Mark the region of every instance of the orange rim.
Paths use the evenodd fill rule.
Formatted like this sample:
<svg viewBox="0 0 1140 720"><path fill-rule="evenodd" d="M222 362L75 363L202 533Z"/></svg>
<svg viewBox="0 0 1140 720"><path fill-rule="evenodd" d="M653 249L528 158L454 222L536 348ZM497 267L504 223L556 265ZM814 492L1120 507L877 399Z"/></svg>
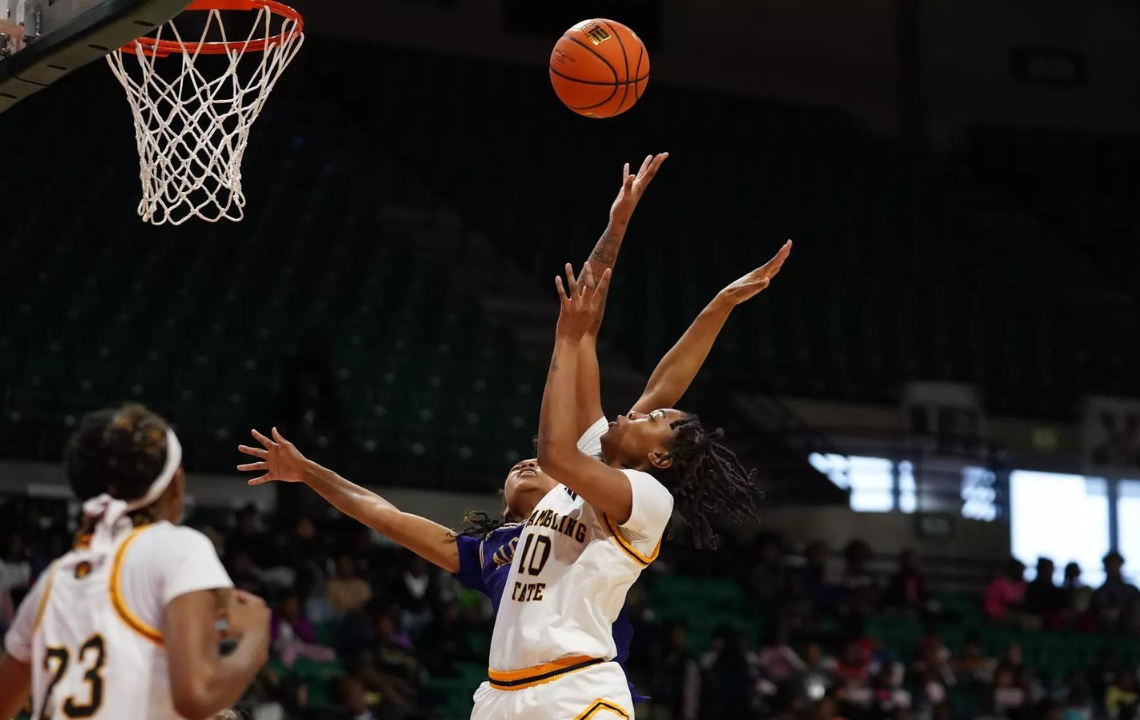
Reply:
<svg viewBox="0 0 1140 720"><path fill-rule="evenodd" d="M275 0L194 0L185 11L254 11L264 9L295 24L289 31L265 38L246 41L220 42L183 42L142 37L122 47L122 52L162 57L178 53L212 55L225 54L229 52L263 52L268 48L285 42L303 31L303 18L295 9Z"/></svg>

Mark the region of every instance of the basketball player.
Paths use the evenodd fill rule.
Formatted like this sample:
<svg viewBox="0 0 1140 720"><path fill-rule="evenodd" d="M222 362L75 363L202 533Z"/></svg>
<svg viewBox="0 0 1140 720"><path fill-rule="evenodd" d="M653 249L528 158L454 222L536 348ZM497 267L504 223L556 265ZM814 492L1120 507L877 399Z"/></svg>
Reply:
<svg viewBox="0 0 1140 720"><path fill-rule="evenodd" d="M657 555L675 504L693 529L696 543L716 546L710 518L755 519L760 491L732 453L720 443L721 431L706 434L696 418L671 409L655 409L658 398L642 398L628 414L608 423L601 412L596 352L588 337L600 321L612 269L606 268L595 286L591 262L576 281L567 265L568 296L557 279L562 308L540 416L539 465L562 483L544 496L526 522L506 584L511 597L499 606L492 640L488 681L477 690L472 719L560 720L633 715L632 699L608 629L630 586ZM702 314L727 318L733 294L750 296L767 286L791 250L789 241L769 264L726 289ZM648 468L667 476L670 489L646 472Z"/></svg>
<svg viewBox="0 0 1140 720"><path fill-rule="evenodd" d="M179 440L161 417L136 404L87 414L66 448L65 464L72 489L83 502L84 520L74 548L46 569L20 607L0 658L0 719L15 717L31 694L32 717L39 719L203 720L231 707L242 696L268 657L269 611L261 599L235 590L209 539L197 531L178 526L183 509L185 485ZM216 623L228 623L228 634L237 641L233 652L222 658Z"/></svg>

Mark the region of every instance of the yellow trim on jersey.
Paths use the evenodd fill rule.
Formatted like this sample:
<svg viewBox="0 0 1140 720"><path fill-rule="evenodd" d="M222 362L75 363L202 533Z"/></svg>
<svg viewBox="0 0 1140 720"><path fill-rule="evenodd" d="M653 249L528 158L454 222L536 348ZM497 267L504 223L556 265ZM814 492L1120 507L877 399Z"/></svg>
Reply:
<svg viewBox="0 0 1140 720"><path fill-rule="evenodd" d="M33 634L37 632L41 624L42 619L45 612L52 587L55 573L58 565L58 560L48 567L46 572L50 573L46 578L43 592L38 604L33 626Z"/></svg>
<svg viewBox="0 0 1140 720"><path fill-rule="evenodd" d="M622 550L635 561L645 567L652 563L658 556L662 542L659 540L652 554L647 556L638 551L621 533L619 526L615 523L603 512L602 518L611 536Z"/></svg>
<svg viewBox="0 0 1140 720"><path fill-rule="evenodd" d="M148 525L134 529L129 536L125 539L115 555L109 584L112 603L115 610L128 627L145 638L160 646L164 644L164 639L161 632L145 623L130 610L123 599L121 591L121 568L127 550L141 533L153 526Z"/></svg>
<svg viewBox="0 0 1140 720"><path fill-rule="evenodd" d="M514 671L502 671L488 670L489 685L494 689L512 691L532 687L550 682L570 673L605 662L604 659L585 656L571 656L550 663Z"/></svg>
<svg viewBox="0 0 1140 720"><path fill-rule="evenodd" d="M604 699L599 698L590 705L587 709L577 716L574 720L588 720L596 715L602 710L608 710L626 720L630 719L630 714L615 703Z"/></svg>

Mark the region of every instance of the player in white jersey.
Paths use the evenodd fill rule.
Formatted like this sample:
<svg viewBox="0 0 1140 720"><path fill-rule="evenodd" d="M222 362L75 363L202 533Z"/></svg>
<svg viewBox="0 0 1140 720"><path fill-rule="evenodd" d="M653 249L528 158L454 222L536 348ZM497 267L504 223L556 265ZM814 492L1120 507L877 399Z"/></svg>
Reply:
<svg viewBox="0 0 1140 720"><path fill-rule="evenodd" d="M653 409L660 398L643 396L631 412L609 423L601 412L596 353L592 336L600 324L610 271L607 266L597 287L590 290L597 251L577 282L567 266L568 297L560 290L562 310L540 418L539 465L561 483L546 494L526 521L496 619L487 680L476 693L473 720L583 720L596 717L633 717L631 698L608 630L634 581L655 558L675 504L692 529L696 543L716 546L711 518L755 519L755 502L761 496L753 477L720 441L723 432L706 433L696 417L671 409ZM725 289L705 311L706 327L720 328L732 307L766 287L791 251L790 241L771 262ZM673 348L702 349L690 356L699 368L715 336L698 331ZM645 470L664 476L664 485ZM601 257L612 264L614 253Z"/></svg>
<svg viewBox="0 0 1140 720"><path fill-rule="evenodd" d="M100 718L111 720L203 720L231 706L240 698L268 657L269 613L261 599L235 590L209 539L195 530L178 526L183 510L185 482L178 439L162 418L137 405L88 414L67 447L65 462L73 490L84 503L84 521L74 548L46 569L20 607L0 657L0 719L12 718L31 697L32 717L38 720ZM236 642L233 652L223 658L219 649L219 622Z"/></svg>

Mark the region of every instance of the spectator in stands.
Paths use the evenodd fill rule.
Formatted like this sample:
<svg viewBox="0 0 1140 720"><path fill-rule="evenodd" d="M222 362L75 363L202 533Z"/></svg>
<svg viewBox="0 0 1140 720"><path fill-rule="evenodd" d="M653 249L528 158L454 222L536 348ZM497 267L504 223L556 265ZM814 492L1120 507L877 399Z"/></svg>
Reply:
<svg viewBox="0 0 1140 720"><path fill-rule="evenodd" d="M1054 581L1055 566L1052 560L1046 557L1040 557L1037 562L1035 579L1027 586L1025 596L1025 611L1041 619L1041 627L1048 629L1056 629L1061 624L1061 615L1065 602L1065 593L1061 588L1057 587Z"/></svg>
<svg viewBox="0 0 1140 720"><path fill-rule="evenodd" d="M1014 672L1007 668L1002 667L996 671L990 706L990 712L993 716L1006 718L1010 720L1021 720L1027 716L1027 698L1024 689L1018 686Z"/></svg>
<svg viewBox="0 0 1140 720"><path fill-rule="evenodd" d="M1076 671L1071 673L1063 697L1064 701L1061 713L1061 720L1093 720L1094 710L1087 678L1084 672Z"/></svg>
<svg viewBox="0 0 1140 720"><path fill-rule="evenodd" d="M767 536L760 541L759 554L759 561L753 566L749 580L750 589L753 596L762 602L769 603L782 596L785 588L786 567L778 538Z"/></svg>
<svg viewBox="0 0 1140 720"><path fill-rule="evenodd" d="M310 518L301 518L295 523L293 532L284 544L283 552L290 560L299 585L306 587L315 587L325 582L327 556L323 540L317 536L316 528Z"/></svg>
<svg viewBox="0 0 1140 720"><path fill-rule="evenodd" d="M356 677L348 677L343 684L344 704L344 710L341 716L341 720L377 720L368 701L368 694L364 681Z"/></svg>
<svg viewBox="0 0 1140 720"><path fill-rule="evenodd" d="M878 603L878 587L876 579L866 566L872 556L872 550L867 542L857 539L848 543L844 550L844 559L845 563L841 584L842 595L840 614L850 619L849 622L856 622L870 614Z"/></svg>
<svg viewBox="0 0 1140 720"><path fill-rule="evenodd" d="M781 624L777 627L773 642L762 649L758 657L758 666L766 678L778 686L786 685L800 678L805 668L804 663L790 643L789 631L786 625Z"/></svg>
<svg viewBox="0 0 1140 720"><path fill-rule="evenodd" d="M224 563L236 588L255 594L264 595L265 589L261 579L260 571L254 564L248 553L244 552L231 553L227 552Z"/></svg>
<svg viewBox="0 0 1140 720"><path fill-rule="evenodd" d="M1013 676L1016 679L1024 668L1022 647L1018 642L1011 642L1007 647L998 664L997 671L1009 671Z"/></svg>
<svg viewBox="0 0 1140 720"><path fill-rule="evenodd" d="M817 701L814 706L808 720L847 720L840 715L839 706L833 694L826 694Z"/></svg>
<svg viewBox="0 0 1140 720"><path fill-rule="evenodd" d="M930 627L924 633L918 644L915 659L911 667L911 673L916 677L926 677L930 683L936 680L946 687L953 686L956 682L955 674L951 665L951 653L945 645L937 628ZM940 703L943 698L932 701L932 706Z"/></svg>
<svg viewBox="0 0 1140 720"><path fill-rule="evenodd" d="M965 639L961 652L961 656L958 665L958 675L973 682L987 685L992 683L994 672L998 664L996 660L986 657L979 636L972 634Z"/></svg>
<svg viewBox="0 0 1140 720"><path fill-rule="evenodd" d="M0 549L0 594L4 594L15 589L27 589L31 582L31 569L27 552L25 548L23 539L18 532L13 531L7 534Z"/></svg>
<svg viewBox="0 0 1140 720"><path fill-rule="evenodd" d="M287 667L292 667L297 657L327 661L335 659L335 652L330 648L318 644L315 630L303 613L299 596L293 593L284 598L273 617L272 632L272 649L281 659Z"/></svg>
<svg viewBox="0 0 1140 720"><path fill-rule="evenodd" d="M24 28L19 24L0 19L0 60L8 57L23 49L24 45Z"/></svg>
<svg viewBox="0 0 1140 720"><path fill-rule="evenodd" d="M289 675L269 687L269 696L254 706L251 713L251 720L309 720L313 715L309 707L309 687L305 681L295 675Z"/></svg>
<svg viewBox="0 0 1140 720"><path fill-rule="evenodd" d="M406 608L425 608L434 604L437 593L428 562L419 556L415 556L404 571L401 577L404 597L403 602Z"/></svg>
<svg viewBox="0 0 1140 720"><path fill-rule="evenodd" d="M257 507L251 503L236 512L235 519L235 526L227 535L225 541L225 550L228 555L246 554L257 568L268 567L273 561L274 548L268 537L260 527Z"/></svg>
<svg viewBox="0 0 1140 720"><path fill-rule="evenodd" d="M659 712L663 720L698 720L700 707L701 685L701 674L699 665L688 647L687 625L682 621L675 621L668 626L666 646L659 656L660 660L653 665L650 695L653 699L655 718Z"/></svg>
<svg viewBox="0 0 1140 720"><path fill-rule="evenodd" d="M815 541L808 545L804 554L805 565L795 573L803 578L805 590L809 597L819 602L824 600L825 588L827 581L826 566L828 550L827 545L821 541Z"/></svg>
<svg viewBox="0 0 1140 720"><path fill-rule="evenodd" d="M756 683L759 677L755 658L747 650L739 632L729 627L722 627L715 630L713 648L705 657L702 662L704 672L701 684L701 717L711 719L734 717L751 717Z"/></svg>
<svg viewBox="0 0 1140 720"><path fill-rule="evenodd" d="M1105 696L1105 709L1108 717L1114 720L1125 717L1135 717L1140 696L1137 690L1137 686L1135 670L1127 668L1122 668L1117 671L1114 682L1108 687Z"/></svg>
<svg viewBox="0 0 1140 720"><path fill-rule="evenodd" d="M917 557L912 549L906 549L899 555L899 568L891 578L884 596L884 604L888 607L904 610L915 614L928 613L934 610L925 576L919 567Z"/></svg>
<svg viewBox="0 0 1140 720"><path fill-rule="evenodd" d="M862 638L854 637L847 641L839 658L835 670L839 679L847 683L848 687L866 687L870 681L871 659L871 653L866 643Z"/></svg>
<svg viewBox="0 0 1140 720"><path fill-rule="evenodd" d="M460 604L453 602L445 605L433 616L422 637L422 646L427 649L424 659L428 670L434 674L445 675L454 675L453 663L470 660L478 660L471 651L467 638L469 628L462 618Z"/></svg>
<svg viewBox="0 0 1140 720"><path fill-rule="evenodd" d="M986 590L984 603L986 616L993 621L1002 621L1015 618L1023 606L1026 587L1024 579L1025 565L1015 558L1011 558L1007 561L1004 574L994 579Z"/></svg>
<svg viewBox="0 0 1140 720"><path fill-rule="evenodd" d="M351 557L343 556L337 560L336 569L336 576L327 582L325 594L327 600L334 610L341 614L353 613L363 608L372 598L372 590L369 584L357 575L355 565Z"/></svg>
<svg viewBox="0 0 1140 720"><path fill-rule="evenodd" d="M1091 609L1098 621L1102 631L1135 633L1137 628L1136 615L1139 608L1140 592L1123 578L1124 557L1118 552L1113 551L1104 556L1103 563L1106 577L1105 582L1092 596Z"/></svg>
<svg viewBox="0 0 1140 720"><path fill-rule="evenodd" d="M779 606L779 615L781 622L787 626L792 638L797 641L802 640L803 634L813 631L818 610L817 602L813 596L809 593L805 584L808 580L802 572L788 573L786 589Z"/></svg>

